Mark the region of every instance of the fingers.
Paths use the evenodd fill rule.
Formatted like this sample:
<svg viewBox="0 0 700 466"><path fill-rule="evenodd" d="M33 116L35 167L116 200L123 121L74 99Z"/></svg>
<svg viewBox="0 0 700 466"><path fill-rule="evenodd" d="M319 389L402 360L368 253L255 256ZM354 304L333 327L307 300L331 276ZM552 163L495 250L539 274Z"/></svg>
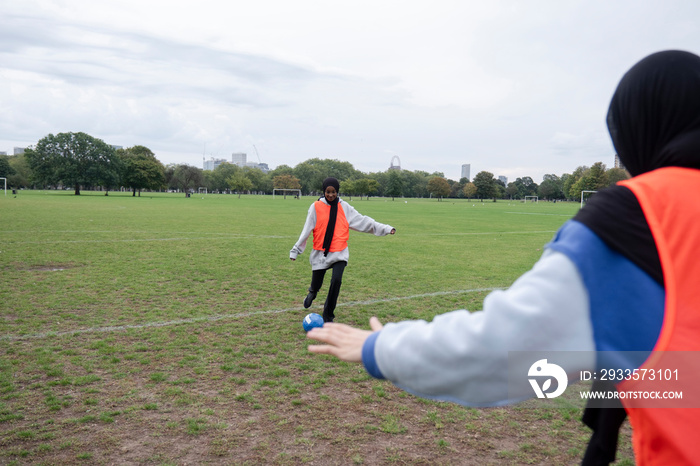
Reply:
<svg viewBox="0 0 700 466"><path fill-rule="evenodd" d="M373 332L374 331L379 331L383 329L383 326L378 319L378 318L374 316L370 318L370 326Z"/></svg>
<svg viewBox="0 0 700 466"><path fill-rule="evenodd" d="M337 349L330 345L309 345L307 348L309 352L320 354L325 354L332 355L337 357Z"/></svg>
<svg viewBox="0 0 700 466"><path fill-rule="evenodd" d="M313 345L309 346L309 351L316 353L333 355L345 361L352 362L360 362L362 349L365 340L371 333L370 331L357 329L347 325L338 323L326 323L323 327L310 330L307 334L308 338L324 343L323 345Z"/></svg>

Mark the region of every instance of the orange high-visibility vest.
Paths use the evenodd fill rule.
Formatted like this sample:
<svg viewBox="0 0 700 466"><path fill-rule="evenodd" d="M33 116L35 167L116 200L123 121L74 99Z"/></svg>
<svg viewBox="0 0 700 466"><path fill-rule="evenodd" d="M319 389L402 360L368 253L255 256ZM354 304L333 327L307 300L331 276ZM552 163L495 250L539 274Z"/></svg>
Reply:
<svg viewBox="0 0 700 466"><path fill-rule="evenodd" d="M329 219L331 206L320 200L315 202L316 218L316 224L313 231L313 249L318 250L324 250L323 245L325 234ZM349 237L349 224L346 218L342 205L338 201L336 222L334 232L329 251L334 252L342 251L346 248Z"/></svg>
<svg viewBox="0 0 700 466"><path fill-rule="evenodd" d="M633 428L633 443L637 464L643 465L654 464L663 465L700 464L700 446L697 433L700 428L700 409L687 407L691 400L686 400L683 408L683 400L660 400L636 399L632 395L643 392L684 391L685 398L689 398L693 389L697 390L700 382L698 354L689 353L700 349L700 170L667 166L619 183L632 191L638 200L656 243L663 272L666 294L663 325L653 352L640 368L655 371L653 380L647 376L644 380L626 380L617 386L622 400Z"/></svg>

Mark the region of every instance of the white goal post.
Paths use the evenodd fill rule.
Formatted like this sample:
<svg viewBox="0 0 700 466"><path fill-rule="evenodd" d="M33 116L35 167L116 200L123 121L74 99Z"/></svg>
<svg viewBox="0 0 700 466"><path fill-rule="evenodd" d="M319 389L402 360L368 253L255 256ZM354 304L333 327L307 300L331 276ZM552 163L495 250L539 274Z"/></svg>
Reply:
<svg viewBox="0 0 700 466"><path fill-rule="evenodd" d="M198 193L200 194L204 193L202 194L207 194L207 188L205 187L199 187L198 189Z"/></svg>
<svg viewBox="0 0 700 466"><path fill-rule="evenodd" d="M5 197L7 194L7 179L3 177L0 177L0 180L3 180L4 182L4 191Z"/></svg>
<svg viewBox="0 0 700 466"><path fill-rule="evenodd" d="M274 188L273 191L273 200L277 192L282 192L283 196L286 198L287 193L295 193L295 196L299 198L301 197L301 190L299 189L294 189L278 188Z"/></svg>
<svg viewBox="0 0 700 466"><path fill-rule="evenodd" d="M525 196L523 202L529 202L527 201L538 203L538 196Z"/></svg>
<svg viewBox="0 0 700 466"><path fill-rule="evenodd" d="M595 193L598 191L592 190L584 190L582 191L581 192L581 208L583 208L584 200L584 193Z"/></svg>

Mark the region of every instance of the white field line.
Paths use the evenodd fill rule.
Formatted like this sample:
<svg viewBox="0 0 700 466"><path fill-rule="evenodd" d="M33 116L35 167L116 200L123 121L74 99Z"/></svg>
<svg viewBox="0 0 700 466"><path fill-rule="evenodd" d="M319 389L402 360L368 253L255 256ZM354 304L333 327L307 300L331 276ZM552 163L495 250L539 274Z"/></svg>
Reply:
<svg viewBox="0 0 700 466"><path fill-rule="evenodd" d="M268 310L198 317L194 318L139 324L116 326L95 327L58 332L48 332L24 335L6 335L0 336L0 340L7 340L11 341L37 339L52 337L70 336L88 333L103 333L116 332L134 329L141 329L206 322L242 318L259 315L272 314L278 314L293 311L305 310L302 306L284 309ZM446 291L399 297L342 303L336 307L350 307L364 305L370 305L400 301L440 296L463 294L498 290L503 288L477 288L477 289Z"/></svg>
<svg viewBox="0 0 700 466"><path fill-rule="evenodd" d="M229 239L233 238L250 239L294 239L298 236L284 235L259 235L229 234L226 236L220 235L214 236L186 237L156 238L128 239L61 240L49 241L6 241L5 245L38 244L60 244L83 243L125 243L148 242L182 241L203 240L210 241L220 239ZM495 235L550 234L556 233L556 230L545 230L541 231L514 231L492 232L466 232L444 233L433 233L401 235L411 237L438 236L486 236Z"/></svg>
<svg viewBox="0 0 700 466"><path fill-rule="evenodd" d="M486 235L490 236L505 235L512 235L535 234L549 234L556 233L557 230L543 230L541 231L515 231L493 232L467 232L445 233L430 233L411 235L412 236L479 236Z"/></svg>
<svg viewBox="0 0 700 466"><path fill-rule="evenodd" d="M572 215L568 214L556 214L544 213L524 212L516 212L508 211L507 214L529 215L552 216L572 217Z"/></svg>
<svg viewBox="0 0 700 466"><path fill-rule="evenodd" d="M223 237L174 237L172 238L155 238L133 239L113 239L91 240L68 240L46 241L21 241L15 242L9 241L5 243L9 245L16 244L55 244L78 243L123 243L146 242L176 241L204 240L209 241L219 239L228 239ZM294 238L290 236L263 235L229 235L229 238L242 238L265 239Z"/></svg>

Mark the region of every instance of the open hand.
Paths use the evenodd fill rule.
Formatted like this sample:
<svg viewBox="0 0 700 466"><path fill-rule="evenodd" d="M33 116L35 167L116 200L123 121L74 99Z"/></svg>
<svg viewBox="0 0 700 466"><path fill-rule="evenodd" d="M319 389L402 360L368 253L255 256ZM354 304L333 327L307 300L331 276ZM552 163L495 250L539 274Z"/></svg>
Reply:
<svg viewBox="0 0 700 466"><path fill-rule="evenodd" d="M327 322L322 328L314 328L307 333L307 337L325 344L317 345L309 345L308 350L313 353L324 354L335 356L342 360L349 362L362 362L362 348L366 339L374 332L380 330L384 327L375 316L370 319L371 331L367 330L358 329L345 324Z"/></svg>

